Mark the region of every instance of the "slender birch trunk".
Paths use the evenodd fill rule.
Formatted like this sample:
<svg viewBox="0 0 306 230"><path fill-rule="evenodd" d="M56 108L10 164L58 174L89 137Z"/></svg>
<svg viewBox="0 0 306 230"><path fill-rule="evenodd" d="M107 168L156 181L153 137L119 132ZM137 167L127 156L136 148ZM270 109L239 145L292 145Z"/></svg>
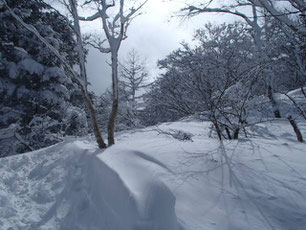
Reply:
<svg viewBox="0 0 306 230"><path fill-rule="evenodd" d="M106 148L106 145L103 139L100 131L99 128L93 104L90 97L89 96L87 90L87 76L85 62L85 57L83 45L82 36L80 28L79 19L77 8L77 6L75 0L69 0L70 7L71 11L74 21L74 28L77 39L77 50L79 59L79 63L80 73L81 77L84 82L83 95L84 100L89 113L94 134L99 147L100 148Z"/></svg>

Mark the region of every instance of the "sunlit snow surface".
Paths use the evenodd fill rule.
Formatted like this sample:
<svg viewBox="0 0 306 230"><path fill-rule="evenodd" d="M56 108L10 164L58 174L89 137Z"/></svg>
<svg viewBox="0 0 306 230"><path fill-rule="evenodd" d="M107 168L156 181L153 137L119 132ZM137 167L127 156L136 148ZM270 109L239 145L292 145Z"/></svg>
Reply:
<svg viewBox="0 0 306 230"><path fill-rule="evenodd" d="M93 139L67 139L62 143L36 152L0 159L0 229L51 230L102 230L170 230L174 229L199 230L211 229L216 230L274 229L291 230L304 230L306 225L306 145L297 142L289 122L285 120L253 126L248 132L248 138L241 137L240 141L225 141L222 146L215 138L209 138L209 123L185 119L179 122L161 124L159 126L119 133L117 137L117 144L103 152L97 149ZM191 140L176 139L171 134L179 131L191 134ZM299 123L305 138L306 124Z"/></svg>

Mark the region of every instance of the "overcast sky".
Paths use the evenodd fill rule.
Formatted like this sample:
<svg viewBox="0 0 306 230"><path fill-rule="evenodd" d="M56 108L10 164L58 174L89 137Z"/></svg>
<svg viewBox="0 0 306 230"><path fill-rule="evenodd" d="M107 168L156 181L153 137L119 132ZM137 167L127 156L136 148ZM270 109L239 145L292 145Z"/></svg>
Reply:
<svg viewBox="0 0 306 230"><path fill-rule="evenodd" d="M137 50L143 58L145 58L152 79L156 78L158 71L156 66L157 60L165 57L172 51L176 49L180 46L180 42L184 41L191 42L193 31L197 28L199 28L209 21L212 22L221 22L220 15L218 17L211 15L202 15L192 19L183 20L175 16L179 9L185 5L184 1L175 0L171 1L157 0L149 0L144 10L144 13L133 20L127 32L128 38L123 41L119 54L119 58L123 60L127 53L133 48ZM91 49L90 50L87 60L87 64L88 78L92 85L88 88L99 95L104 92L106 88L110 87L111 83L111 71L110 67L107 63L110 59L109 55L99 53L97 50ZM92 23L85 22L82 26L84 32L101 30L100 22ZM221 16L223 22L226 18L226 16Z"/></svg>

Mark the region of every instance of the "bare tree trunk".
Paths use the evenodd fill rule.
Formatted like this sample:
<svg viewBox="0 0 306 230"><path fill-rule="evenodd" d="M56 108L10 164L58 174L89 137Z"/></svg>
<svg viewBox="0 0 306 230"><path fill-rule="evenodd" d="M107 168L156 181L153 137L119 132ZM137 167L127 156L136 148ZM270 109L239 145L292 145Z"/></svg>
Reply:
<svg viewBox="0 0 306 230"><path fill-rule="evenodd" d="M79 19L76 2L75 0L69 0L72 15L74 19L74 29L77 39L77 48L79 61L80 73L82 79L84 83L82 90L84 101L90 116L93 130L96 139L97 145L98 143L99 148L106 148L106 145L101 135L98 124L95 111L90 97L89 96L87 90L87 76L85 62L85 55L84 53L82 37L80 28Z"/></svg>
<svg viewBox="0 0 306 230"><path fill-rule="evenodd" d="M214 125L218 136L219 140L222 140L222 133L218 124L216 120L215 122L213 122Z"/></svg>
<svg viewBox="0 0 306 230"><path fill-rule="evenodd" d="M289 95L285 93L285 94L288 98L294 105L297 109L302 117L306 120L306 116L304 112L303 108L302 108L298 105L294 99L295 98L290 97Z"/></svg>
<svg viewBox="0 0 306 230"><path fill-rule="evenodd" d="M272 105L272 107L275 118L281 118L281 114L277 106L277 103L273 97L272 87L269 84L268 89L268 97Z"/></svg>
<svg viewBox="0 0 306 230"><path fill-rule="evenodd" d="M84 100L90 116L92 124L94 134L99 147L100 148L105 148L107 147L102 137L99 129L97 120L94 108L92 103L91 100L87 94L83 93Z"/></svg>
<svg viewBox="0 0 306 230"><path fill-rule="evenodd" d="M297 138L298 141L303 143L304 141L301 133L296 123L293 119L291 115L290 114L287 118L289 121L294 130L295 134L296 134Z"/></svg>
<svg viewBox="0 0 306 230"><path fill-rule="evenodd" d="M238 128L236 128L233 134L233 139L236 140L238 139L239 135L239 133L240 129Z"/></svg>
<svg viewBox="0 0 306 230"><path fill-rule="evenodd" d="M108 145L110 146L114 144L115 144L114 137L115 123L117 115L118 109L118 99L114 99L113 101L111 114L110 115L108 123Z"/></svg>
<svg viewBox="0 0 306 230"><path fill-rule="evenodd" d="M243 130L246 138L248 138L247 132L245 127L243 127Z"/></svg>
<svg viewBox="0 0 306 230"><path fill-rule="evenodd" d="M114 53L112 53L112 88L113 98L112 109L109 118L107 127L108 133L108 145L111 146L111 145L115 144L114 134L115 128L115 124L117 116L119 103L118 102L118 53L116 52Z"/></svg>
<svg viewBox="0 0 306 230"><path fill-rule="evenodd" d="M115 126L116 119L118 111L118 53L121 43L126 37L126 31L131 21L138 14L136 14L149 0L145 0L137 7L131 7L127 12L125 9L125 0L115 1L110 1L102 0L100 1L87 1L86 4L93 3L97 8L96 12L90 16L86 17L79 17L80 20L87 21L93 21L100 18L102 21L102 28L105 33L106 39L102 41L94 42L94 47L99 49L103 53L111 53L111 57L112 61L111 65L112 69L112 88L113 98L112 109L109 118L107 126L108 136L108 146L115 144L114 136ZM108 41L109 47L107 48L103 47L104 41ZM107 10L111 11L109 15ZM111 10L110 10L112 8L116 10Z"/></svg>
<svg viewBox="0 0 306 230"><path fill-rule="evenodd" d="M303 85L301 88L301 92L302 92L305 98L306 98L306 94L304 90L304 89Z"/></svg>
<svg viewBox="0 0 306 230"><path fill-rule="evenodd" d="M227 134L229 140L233 139L232 138L229 130L228 127L225 127L225 130Z"/></svg>

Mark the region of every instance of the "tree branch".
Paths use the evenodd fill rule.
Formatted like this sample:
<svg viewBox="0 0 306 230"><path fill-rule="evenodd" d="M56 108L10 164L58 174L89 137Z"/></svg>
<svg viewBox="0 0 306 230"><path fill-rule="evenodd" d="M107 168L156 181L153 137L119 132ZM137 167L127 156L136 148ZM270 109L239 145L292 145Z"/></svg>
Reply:
<svg viewBox="0 0 306 230"><path fill-rule="evenodd" d="M96 13L88 17L83 17L79 16L79 20L84 21L93 21L99 18L100 17L100 13L98 12L96 12Z"/></svg>

